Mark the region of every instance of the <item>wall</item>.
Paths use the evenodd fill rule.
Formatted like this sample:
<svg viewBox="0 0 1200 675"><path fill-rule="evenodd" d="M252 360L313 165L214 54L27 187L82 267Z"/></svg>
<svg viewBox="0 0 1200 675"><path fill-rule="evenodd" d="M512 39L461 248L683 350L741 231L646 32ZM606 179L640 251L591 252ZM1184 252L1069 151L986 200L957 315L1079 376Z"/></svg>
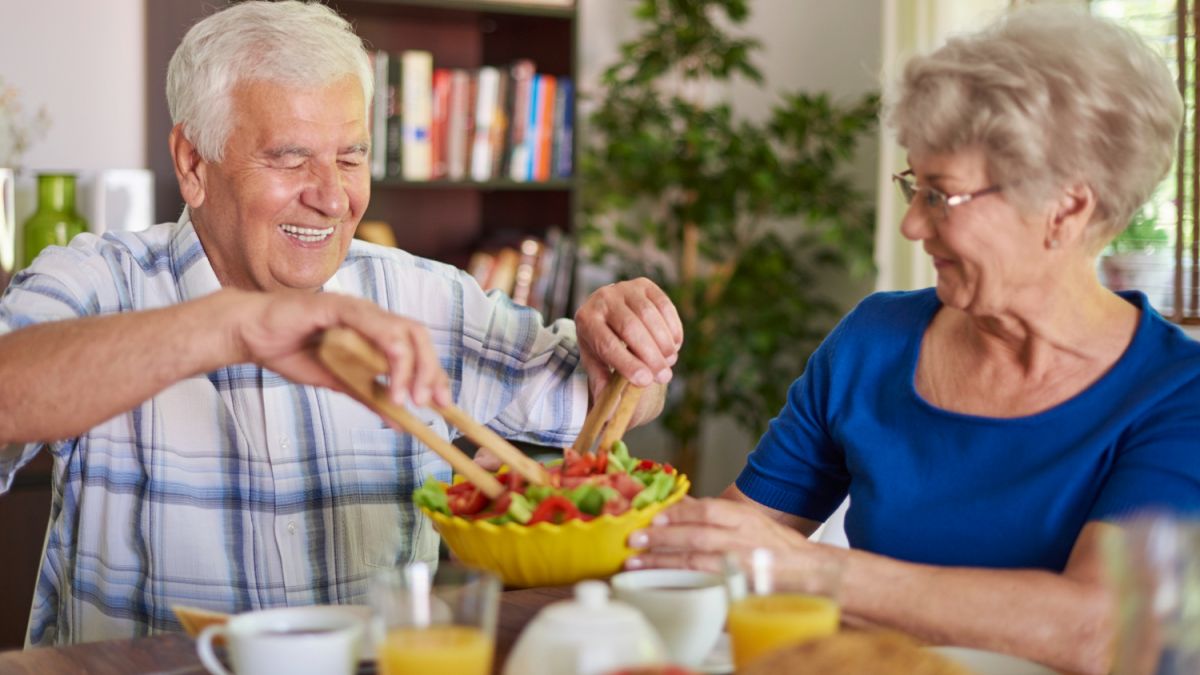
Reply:
<svg viewBox="0 0 1200 675"><path fill-rule="evenodd" d="M52 124L46 136L34 145L25 157L24 167L36 170L55 169L141 168L145 166L144 117L144 0L3 0L0 24L0 79L19 90L21 104L28 113L44 105L50 113Z"/></svg>
<svg viewBox="0 0 1200 675"><path fill-rule="evenodd" d="M25 164L30 169L81 169L147 167L147 150L145 138L145 6L142 0L39 0L35 2L2 1L17 6L3 14L17 20L0 22L0 76L19 89L26 109L45 104L54 120L48 135L29 151ZM846 99L878 87L881 33L878 3L874 0L754 0L746 30L765 42L757 60L769 84L778 89L824 90ZM580 0L580 76L585 87L615 58L619 43L634 36L633 0ZM706 438L703 450L706 470L697 489L702 495L717 492L732 480L754 441L726 424L716 423ZM741 84L729 92L738 112L753 118L765 114L770 102L769 96ZM855 168L864 189L873 194L876 149L873 143L866 145ZM634 432L638 448L666 448L666 438L652 430ZM866 290L855 285L844 285L844 300L853 302ZM53 43L31 26L55 27Z"/></svg>
<svg viewBox="0 0 1200 675"><path fill-rule="evenodd" d="M758 37L765 46L756 59L773 91L786 90L827 91L837 98L848 99L879 88L878 76L881 60L881 24L877 0L754 0L745 31ZM633 0L580 0L581 23L580 78L584 83L595 80L606 66L617 58L619 43L635 36L637 27L631 16ZM756 441L727 421L717 420L707 427L701 449L702 472L693 492L701 496L717 494L734 479ZM666 458L670 440L660 428L653 426L633 430L627 435L632 449L646 457ZM729 93L738 113L754 119L764 116L771 102L770 94L746 85L734 85ZM869 195L874 196L878 146L873 138L864 143L854 170L860 186ZM834 280L844 302L853 303L870 290L870 286ZM764 420L776 411L763 411Z"/></svg>

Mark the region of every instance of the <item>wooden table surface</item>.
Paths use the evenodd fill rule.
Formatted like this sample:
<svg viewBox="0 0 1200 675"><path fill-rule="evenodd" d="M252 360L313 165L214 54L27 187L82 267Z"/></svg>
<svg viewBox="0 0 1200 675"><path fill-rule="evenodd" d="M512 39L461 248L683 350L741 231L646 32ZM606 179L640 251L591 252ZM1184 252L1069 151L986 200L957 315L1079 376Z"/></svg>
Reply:
<svg viewBox="0 0 1200 675"><path fill-rule="evenodd" d="M89 643L59 648L39 648L22 651L0 652L0 672L4 675L43 675L51 672L57 675L201 675L206 672L196 655L194 641L183 634L166 634L152 637ZM570 596L570 586L506 591L501 595L501 606L496 638L496 655L493 670L498 675L518 635L541 608L550 603ZM359 674L373 673L375 668L363 666Z"/></svg>

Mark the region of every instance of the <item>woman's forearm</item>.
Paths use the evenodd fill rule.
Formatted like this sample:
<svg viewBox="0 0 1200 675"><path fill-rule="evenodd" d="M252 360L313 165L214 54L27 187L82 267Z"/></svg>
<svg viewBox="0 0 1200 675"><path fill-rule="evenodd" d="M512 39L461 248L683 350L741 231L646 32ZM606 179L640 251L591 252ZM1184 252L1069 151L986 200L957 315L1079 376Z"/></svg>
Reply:
<svg viewBox="0 0 1200 675"><path fill-rule="evenodd" d="M842 602L846 616L897 629L935 644L953 644L1016 654L1069 672L1108 673L1112 632L1110 595L1099 580L1077 578L1042 570L1002 570L927 566L906 563L859 551L843 551L845 567Z"/></svg>

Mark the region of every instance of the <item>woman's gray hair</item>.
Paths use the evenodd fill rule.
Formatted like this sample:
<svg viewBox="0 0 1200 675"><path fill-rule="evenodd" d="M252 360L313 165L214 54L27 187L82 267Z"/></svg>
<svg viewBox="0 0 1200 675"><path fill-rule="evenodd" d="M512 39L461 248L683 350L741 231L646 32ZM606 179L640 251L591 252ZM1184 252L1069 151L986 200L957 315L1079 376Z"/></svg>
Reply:
<svg viewBox="0 0 1200 675"><path fill-rule="evenodd" d="M1097 243L1105 243L1126 226L1135 210L1146 201L1170 168L1183 114L1182 100L1164 60L1130 30L1075 9L1050 6L1017 10L979 33L953 38L933 53L910 59L891 98L887 120L896 130L899 143L913 153L943 154L975 146L983 148L992 181L1005 187L1012 203L1026 212L1037 211L1056 190L1079 180L1091 186L1098 203L1093 222Z"/></svg>
<svg viewBox="0 0 1200 675"><path fill-rule="evenodd" d="M349 23L333 10L317 2L253 0L237 4L202 19L188 31L170 61L167 74L167 97L173 124L183 124L183 132L206 161L221 161L224 147L233 126L231 92L239 82L259 80L298 86L323 85L350 74L360 80L364 96L364 113L369 111L374 85L370 61L361 41Z"/></svg>

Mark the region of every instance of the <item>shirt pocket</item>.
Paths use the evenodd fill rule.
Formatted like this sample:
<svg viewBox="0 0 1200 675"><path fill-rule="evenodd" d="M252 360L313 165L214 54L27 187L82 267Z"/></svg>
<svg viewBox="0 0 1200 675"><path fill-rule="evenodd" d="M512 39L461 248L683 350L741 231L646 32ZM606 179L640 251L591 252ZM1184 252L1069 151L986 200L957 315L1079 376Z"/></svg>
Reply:
<svg viewBox="0 0 1200 675"><path fill-rule="evenodd" d="M407 434L399 434L389 429L360 428L350 430L350 446L338 452L342 461L353 466L353 487L337 511L347 555L367 568L388 568L415 560L436 557L437 537L427 520L412 503L412 493L430 474L445 480L449 474L448 465L431 451ZM429 420L430 426L444 438L446 424L430 410L436 420Z"/></svg>

